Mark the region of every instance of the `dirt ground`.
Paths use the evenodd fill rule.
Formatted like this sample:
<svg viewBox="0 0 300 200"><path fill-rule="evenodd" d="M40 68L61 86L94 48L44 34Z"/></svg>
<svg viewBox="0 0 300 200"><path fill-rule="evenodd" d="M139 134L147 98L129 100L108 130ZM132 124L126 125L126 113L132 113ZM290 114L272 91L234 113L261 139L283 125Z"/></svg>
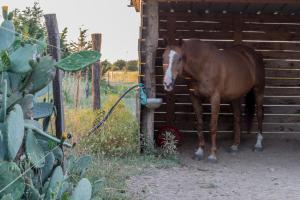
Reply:
<svg viewBox="0 0 300 200"><path fill-rule="evenodd" d="M186 139L184 146L180 148L180 158L182 165L179 167L164 169L151 168L147 169L143 175L133 177L127 182L129 194L132 199L163 200L201 200L268 200L296 200L300 199L300 134L265 134L264 146L265 148L263 152L253 152L252 147L255 142L255 135L248 135L243 137L242 143L238 154L234 155L227 152L230 143L230 139L223 139L219 141L218 163L214 164L203 161L197 161L192 158L196 145L197 137L190 137Z"/></svg>

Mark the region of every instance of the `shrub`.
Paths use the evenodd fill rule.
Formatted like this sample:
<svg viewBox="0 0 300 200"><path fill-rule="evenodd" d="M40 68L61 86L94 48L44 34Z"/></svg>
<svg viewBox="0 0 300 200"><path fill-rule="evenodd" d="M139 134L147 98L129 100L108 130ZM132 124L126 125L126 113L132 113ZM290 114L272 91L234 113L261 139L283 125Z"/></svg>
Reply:
<svg viewBox="0 0 300 200"><path fill-rule="evenodd" d="M136 60L130 60L132 61L128 61L127 64L127 70L130 71L138 71L138 61Z"/></svg>
<svg viewBox="0 0 300 200"><path fill-rule="evenodd" d="M65 127L66 132L71 132L73 135L73 140L76 142L80 140L82 136L86 135L87 131L91 129L96 118L95 113L90 109L68 109L66 110L65 111L65 119L66 117L65 124L66 129Z"/></svg>
<svg viewBox="0 0 300 200"><path fill-rule="evenodd" d="M138 125L134 116L126 108L123 102L121 102L114 111L105 123L94 133L88 137L83 137L80 143L80 147L85 150L95 154L99 154L115 156L121 156L129 154L138 152L138 144L139 138L138 129ZM104 105L102 110L95 113L95 119L94 124L96 124L101 120L111 107L117 100L118 96L110 96Z"/></svg>

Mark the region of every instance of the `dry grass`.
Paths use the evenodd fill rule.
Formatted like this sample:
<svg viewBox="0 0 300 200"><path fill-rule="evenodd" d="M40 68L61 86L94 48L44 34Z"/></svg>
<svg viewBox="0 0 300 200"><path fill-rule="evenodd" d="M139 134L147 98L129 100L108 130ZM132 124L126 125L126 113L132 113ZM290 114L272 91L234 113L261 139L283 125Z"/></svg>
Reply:
<svg viewBox="0 0 300 200"><path fill-rule="evenodd" d="M138 72L133 72L117 71L109 71L105 76L105 80L112 82L119 82L132 83L136 83L138 80Z"/></svg>

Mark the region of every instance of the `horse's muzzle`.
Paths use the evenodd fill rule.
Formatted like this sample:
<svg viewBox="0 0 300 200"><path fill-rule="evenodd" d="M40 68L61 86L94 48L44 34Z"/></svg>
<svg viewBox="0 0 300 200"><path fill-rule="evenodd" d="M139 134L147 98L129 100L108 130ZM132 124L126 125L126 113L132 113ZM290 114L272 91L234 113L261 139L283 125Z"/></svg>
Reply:
<svg viewBox="0 0 300 200"><path fill-rule="evenodd" d="M163 83L164 87L165 90L169 92L173 90L174 86L174 81L173 81L168 84L165 82Z"/></svg>

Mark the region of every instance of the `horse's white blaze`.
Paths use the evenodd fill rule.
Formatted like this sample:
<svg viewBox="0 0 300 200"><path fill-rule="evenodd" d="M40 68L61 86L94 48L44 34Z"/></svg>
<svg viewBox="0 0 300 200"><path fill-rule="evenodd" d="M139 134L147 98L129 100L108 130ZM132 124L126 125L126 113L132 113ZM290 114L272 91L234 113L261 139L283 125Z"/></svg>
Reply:
<svg viewBox="0 0 300 200"><path fill-rule="evenodd" d="M173 50L172 49L169 53L169 62L168 66L164 79L164 83L167 83L165 84L170 85L172 83L173 79L172 70L174 57L176 56L177 52Z"/></svg>
<svg viewBox="0 0 300 200"><path fill-rule="evenodd" d="M262 144L263 138L262 134L258 133L257 136L257 140L255 146L255 148L262 148L263 147Z"/></svg>

